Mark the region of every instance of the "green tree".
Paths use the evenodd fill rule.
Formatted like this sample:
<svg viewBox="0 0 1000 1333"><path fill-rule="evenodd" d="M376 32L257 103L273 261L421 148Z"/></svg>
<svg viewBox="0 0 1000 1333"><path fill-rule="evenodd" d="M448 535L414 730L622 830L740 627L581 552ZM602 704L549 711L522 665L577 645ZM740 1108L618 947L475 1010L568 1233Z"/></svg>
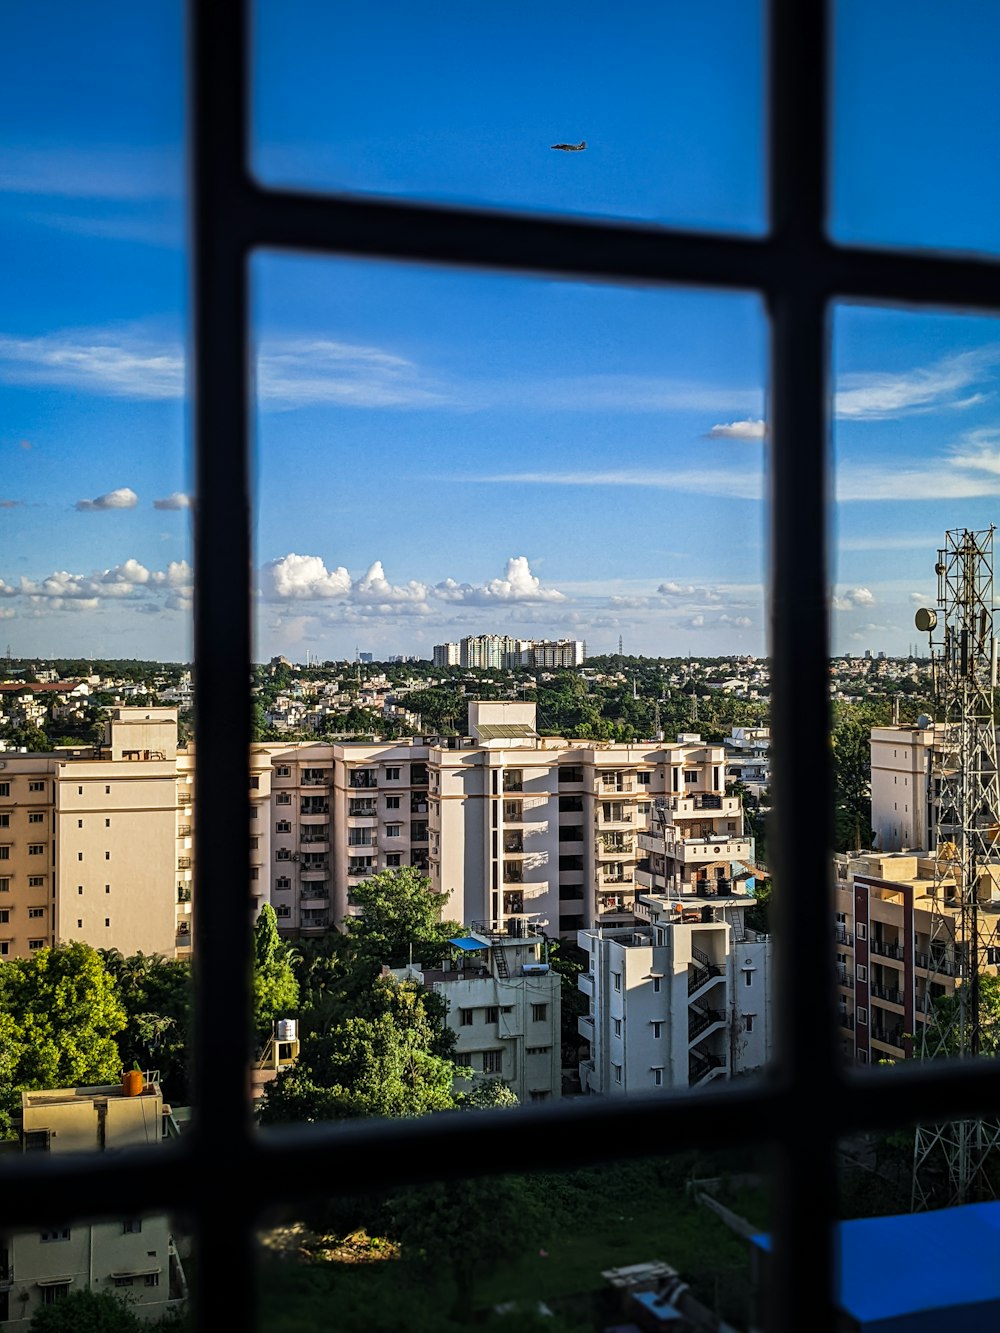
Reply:
<svg viewBox="0 0 1000 1333"><path fill-rule="evenodd" d="M100 951L106 969L116 980L127 1015L127 1025L117 1039L123 1067L130 1067L135 1060L143 1067L159 1069L166 1096L182 1104L189 1100L189 1054L192 1013L191 966L188 960L168 960L158 955L136 954L126 958L116 949Z"/></svg>
<svg viewBox="0 0 1000 1333"><path fill-rule="evenodd" d="M409 1191L390 1201L389 1207L394 1220L394 1230L403 1243L405 1255L435 1271L450 1271L456 1291L453 1317L470 1316L477 1282L503 1263L525 1255L543 1234L544 1216L539 1192L531 1182L517 1176L438 1183Z"/></svg>
<svg viewBox="0 0 1000 1333"><path fill-rule="evenodd" d="M278 932L276 911L267 903L262 908L255 924L253 941L254 961L252 984L254 1026L259 1039L266 1039L276 1018L298 1008L299 990L292 961L291 951Z"/></svg>
<svg viewBox="0 0 1000 1333"><path fill-rule="evenodd" d="M455 1037L446 1024L444 1007L439 998L411 982L397 983L390 978L380 978L368 989L364 1012L356 1012L323 1032L304 1037L298 1062L266 1087L261 1116L262 1123L356 1118L370 1116L411 1116L454 1108L453 1082L464 1073L451 1060Z"/></svg>
<svg viewBox="0 0 1000 1333"><path fill-rule="evenodd" d="M467 1092L458 1094L457 1103L459 1109L466 1110L501 1109L512 1109L521 1105L518 1097L509 1086L499 1079L488 1079L480 1082Z"/></svg>
<svg viewBox="0 0 1000 1333"><path fill-rule="evenodd" d="M441 922L442 897L432 890L430 880L411 866L376 873L352 890L353 903L362 908L362 916L348 918L347 932L360 957L390 966L401 966L408 961L411 949L414 961L439 961L450 937L468 933L456 922Z"/></svg>
<svg viewBox="0 0 1000 1333"><path fill-rule="evenodd" d="M140 1333L151 1326L140 1319L125 1301L112 1293L83 1288L69 1292L66 1296L50 1305L41 1306L36 1309L29 1326L29 1333Z"/></svg>
<svg viewBox="0 0 1000 1333"><path fill-rule="evenodd" d="M116 983L96 951L83 943L76 942L40 951L28 958L0 962L0 1111L10 1115L18 1109L19 1091L118 1082L123 1064L116 1039L126 1026L127 1016Z"/></svg>

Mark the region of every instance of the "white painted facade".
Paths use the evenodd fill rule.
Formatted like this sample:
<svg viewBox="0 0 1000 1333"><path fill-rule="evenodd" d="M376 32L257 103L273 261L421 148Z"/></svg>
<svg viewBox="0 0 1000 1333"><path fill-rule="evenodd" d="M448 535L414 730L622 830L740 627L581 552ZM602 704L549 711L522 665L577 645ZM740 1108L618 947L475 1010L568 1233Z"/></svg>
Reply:
<svg viewBox="0 0 1000 1333"><path fill-rule="evenodd" d="M464 951L459 962L436 969L403 968L391 972L398 980L413 979L445 998L448 1006L448 1026L457 1034L455 1061L471 1070L472 1083L463 1080L456 1089L467 1090L482 1080L500 1079L510 1087L522 1104L554 1099L561 1096L561 1058L560 1053L561 977L549 968L543 939L532 936L502 935L473 930L469 939L482 945L479 951Z"/></svg>
<svg viewBox="0 0 1000 1333"><path fill-rule="evenodd" d="M925 727L909 726L872 727L870 736L871 754L871 774L872 828L875 833L875 847L882 852L893 852L911 849L929 849L934 835L930 793L928 789L934 736L933 724Z"/></svg>
<svg viewBox="0 0 1000 1333"><path fill-rule="evenodd" d="M590 1056L579 1066L582 1090L613 1095L701 1085L763 1067L771 1056L772 1040L770 993L771 940L743 928L748 899L689 898L679 910L676 900L656 895L642 895L636 908L640 919L634 927L580 931L577 942L590 956L590 969L579 978L579 988L590 1000L590 1014L578 1021L580 1035L590 1043ZM718 917L724 908L737 924Z"/></svg>

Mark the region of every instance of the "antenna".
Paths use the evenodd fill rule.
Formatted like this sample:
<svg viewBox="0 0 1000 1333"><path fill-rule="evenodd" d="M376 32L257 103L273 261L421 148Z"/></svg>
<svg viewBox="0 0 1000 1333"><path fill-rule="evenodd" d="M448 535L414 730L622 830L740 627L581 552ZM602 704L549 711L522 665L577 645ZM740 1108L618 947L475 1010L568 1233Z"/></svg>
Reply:
<svg viewBox="0 0 1000 1333"><path fill-rule="evenodd" d="M623 657L623 639L622 635L619 635L618 646L618 654L620 658Z"/></svg>
<svg viewBox="0 0 1000 1333"><path fill-rule="evenodd" d="M1000 802L993 695L996 678L996 640L994 636L993 526L984 531L949 530L937 555L938 607L917 610L915 627L928 635L934 682L935 718L928 799L933 801L935 868L926 951L926 981L917 980L916 1007L923 1005L919 1056L978 1056L984 1048L979 982L997 941L997 914L984 909L1000 870ZM995 1197L988 1168L1000 1143L1000 1122L968 1119L916 1127L911 1201L914 1211ZM951 1010L943 1015L935 998L948 993L954 1000ZM941 1199L938 1189L943 1185L948 1197Z"/></svg>

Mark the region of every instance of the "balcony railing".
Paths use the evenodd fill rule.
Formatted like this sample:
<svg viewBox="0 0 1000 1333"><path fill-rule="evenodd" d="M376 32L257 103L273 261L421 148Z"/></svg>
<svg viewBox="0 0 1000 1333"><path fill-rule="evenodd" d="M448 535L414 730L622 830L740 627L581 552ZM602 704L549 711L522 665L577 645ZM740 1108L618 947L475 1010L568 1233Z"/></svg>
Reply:
<svg viewBox="0 0 1000 1333"><path fill-rule="evenodd" d="M192 892L191 888L184 886L178 886L177 893L177 899L178 903L186 903L192 901Z"/></svg>
<svg viewBox="0 0 1000 1333"><path fill-rule="evenodd" d="M177 861L177 868L183 870L190 869L192 865L192 859L189 857L179 857Z"/></svg>
<svg viewBox="0 0 1000 1333"><path fill-rule="evenodd" d="M935 954L933 957L925 952L917 952L915 956L916 966L929 971L952 977L956 976L958 972L958 965L955 959Z"/></svg>
<svg viewBox="0 0 1000 1333"><path fill-rule="evenodd" d="M854 937L852 933L845 928L838 926L835 931L835 938L837 942L849 945L853 945L854 941Z"/></svg>
<svg viewBox="0 0 1000 1333"><path fill-rule="evenodd" d="M871 1031L871 1036L873 1040L902 1049L903 1039L903 1033L901 1028L894 1028L890 1029L878 1026L872 1026Z"/></svg>
<svg viewBox="0 0 1000 1333"><path fill-rule="evenodd" d="M366 770L361 771L353 771L349 773L349 787L353 789L373 789L377 787L377 774Z"/></svg>
<svg viewBox="0 0 1000 1333"><path fill-rule="evenodd" d="M299 811L302 816L310 816L325 815L329 813L329 802L325 801L311 802L303 800Z"/></svg>
<svg viewBox="0 0 1000 1333"><path fill-rule="evenodd" d="M838 1011L838 1023L841 1028L850 1030L854 1030L855 1026L855 1016L844 1011Z"/></svg>
<svg viewBox="0 0 1000 1333"><path fill-rule="evenodd" d="M879 940L872 938L869 945L870 952L877 955L900 961L904 960L904 952L901 946L895 942L888 942Z"/></svg>
<svg viewBox="0 0 1000 1333"><path fill-rule="evenodd" d="M870 990L871 996L899 1005L904 1005L904 1000L903 992L899 989L894 987L887 987L872 983Z"/></svg>

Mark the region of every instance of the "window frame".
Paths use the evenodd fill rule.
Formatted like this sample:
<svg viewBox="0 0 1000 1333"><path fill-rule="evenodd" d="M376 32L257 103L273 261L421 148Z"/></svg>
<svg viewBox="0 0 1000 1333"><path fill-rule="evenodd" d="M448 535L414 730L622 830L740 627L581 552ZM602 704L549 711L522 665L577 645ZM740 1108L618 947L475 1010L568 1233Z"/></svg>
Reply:
<svg viewBox="0 0 1000 1333"><path fill-rule="evenodd" d="M193 412L195 448L196 819L217 834L199 848L195 926L197 1005L214 1021L195 1026L195 1120L181 1142L115 1155L21 1156L4 1164L6 1225L24 1228L52 1216L119 1217L123 1196L146 1211L182 1211L194 1219L200 1270L226 1274L230 1319L236 1327L254 1325L254 1222L271 1205L483 1172L495 1161L556 1170L608 1159L608 1143L674 1142L695 1148L725 1142L773 1148L775 1199L768 1319L772 1330L796 1330L806 1309L813 1333L832 1333L837 1142L856 1130L898 1126L901 1105L912 1119L938 1119L982 1113L1000 1102L1000 1061L919 1064L856 1071L840 1063L833 974L818 986L815 960L830 948L832 788L828 739L828 339L830 306L839 300L1000 313L1000 263L995 259L833 244L826 235L830 3L769 0L767 30L769 230L765 235L713 234L632 223L425 204L362 196L318 196L261 186L249 172L249 16L246 0L188 1L193 259ZM248 261L256 248L470 267L574 279L754 292L765 300L771 317L770 463L770 571L773 787L782 818L773 838L774 880L827 886L825 892L776 894L775 1059L766 1078L653 1098L599 1098L466 1116L295 1127L257 1135L249 1108L249 919L242 951L233 924L247 917L246 803L251 736L247 689L251 666ZM207 1330L212 1320L207 1282L195 1304L196 1328Z"/></svg>

